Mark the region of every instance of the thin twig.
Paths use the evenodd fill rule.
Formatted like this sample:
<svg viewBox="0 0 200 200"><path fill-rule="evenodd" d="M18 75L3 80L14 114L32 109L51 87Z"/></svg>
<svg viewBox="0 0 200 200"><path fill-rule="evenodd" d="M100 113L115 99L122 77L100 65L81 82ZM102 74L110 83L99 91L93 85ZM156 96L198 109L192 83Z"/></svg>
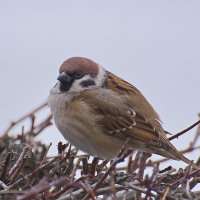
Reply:
<svg viewBox="0 0 200 200"><path fill-rule="evenodd" d="M125 147L128 141L126 141L124 145L121 150L120 150L118 154L112 163L109 168L103 175L96 184L94 188L93 187L94 192L103 182L109 174L119 162L122 162L127 156L131 154L133 150L132 149L128 149L126 153L124 153ZM83 200L87 200L90 196L90 194L87 194L83 199Z"/></svg>
<svg viewBox="0 0 200 200"><path fill-rule="evenodd" d="M11 122L10 126L4 131L3 135L7 135L8 133L13 127L21 122L32 115L33 114L45 107L46 107L47 103L48 102L45 102L43 103L39 106L37 107L33 110L27 114L26 114L15 121Z"/></svg>
<svg viewBox="0 0 200 200"><path fill-rule="evenodd" d="M162 200L166 200L167 196L167 195L169 192L169 187L167 187L163 194L162 199Z"/></svg>
<svg viewBox="0 0 200 200"><path fill-rule="evenodd" d="M187 128L180 132L168 138L170 141L176 138L178 139L178 137L187 132L199 124L200 124L200 120L199 120Z"/></svg>

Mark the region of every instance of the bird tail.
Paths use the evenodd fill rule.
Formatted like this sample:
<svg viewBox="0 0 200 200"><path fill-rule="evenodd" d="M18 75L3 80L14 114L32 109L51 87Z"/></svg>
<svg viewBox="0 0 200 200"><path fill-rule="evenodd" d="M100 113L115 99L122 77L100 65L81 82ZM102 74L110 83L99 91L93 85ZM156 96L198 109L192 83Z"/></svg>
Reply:
<svg viewBox="0 0 200 200"><path fill-rule="evenodd" d="M165 148L162 149L162 152L159 152L162 154L159 154L169 158L176 160L180 160L190 165L196 169L197 169L200 167L198 166L197 165L192 162L194 161L192 161L187 158L172 145L168 140L169 139L165 139L163 138L165 141L164 140Z"/></svg>
<svg viewBox="0 0 200 200"><path fill-rule="evenodd" d="M178 151L177 151L176 155L178 155L176 157L180 160L181 160L186 163L190 165L196 169L197 169L200 167L198 166L197 165L192 162L194 161L191 161L191 160L187 158Z"/></svg>

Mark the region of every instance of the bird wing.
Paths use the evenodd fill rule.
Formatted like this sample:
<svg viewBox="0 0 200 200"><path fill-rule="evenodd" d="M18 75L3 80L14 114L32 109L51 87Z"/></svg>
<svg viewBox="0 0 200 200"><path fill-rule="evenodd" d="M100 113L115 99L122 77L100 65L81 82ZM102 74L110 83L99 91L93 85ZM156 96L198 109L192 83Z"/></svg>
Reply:
<svg viewBox="0 0 200 200"><path fill-rule="evenodd" d="M105 82L104 87L108 89L110 88L119 95L121 96L125 96L126 98L125 104L130 108L135 109L133 110L141 116L159 132L162 134L166 135L166 134L162 127L162 123L159 116L158 115L151 105L137 88L129 83L118 77L109 72L107 72L107 77Z"/></svg>
<svg viewBox="0 0 200 200"><path fill-rule="evenodd" d="M134 141L138 142L138 144L142 143L143 144L153 144L157 146L160 145L160 135L158 131L148 120L144 118L144 116L139 113L135 111L134 107L129 107L129 103L126 96L124 97L121 95L117 95L113 92L107 89L96 89L94 90L87 90L81 95L81 99L85 102L92 108L92 112L96 115L101 116L98 119L98 123L102 128L104 133L108 134L112 134L122 139L130 138Z"/></svg>
<svg viewBox="0 0 200 200"><path fill-rule="evenodd" d="M179 159L189 164L192 162L182 155L169 141L166 136L166 132L162 127L160 119L158 115L153 108L145 98L140 92L139 90L127 82L117 76L113 76L110 72L107 72L107 77L105 82L103 88L99 88L88 90L83 91L82 95L78 95L90 108L94 115L98 115L97 122L101 127L105 134L112 134L119 138L124 139L129 138L131 145L141 150L162 155L163 156L174 159Z"/></svg>
<svg viewBox="0 0 200 200"><path fill-rule="evenodd" d="M177 151L175 147L170 143L165 134L161 126L157 128L147 119L132 106L130 108L130 101L129 97L121 95L116 95L116 93L108 89L102 88L100 89L86 90L80 95L81 100L85 102L90 108L94 118L103 132L103 133L115 136L116 137L125 141L129 138L129 145L146 152L159 154L165 157L173 159L178 159L182 160L187 163L190 163L190 161Z"/></svg>

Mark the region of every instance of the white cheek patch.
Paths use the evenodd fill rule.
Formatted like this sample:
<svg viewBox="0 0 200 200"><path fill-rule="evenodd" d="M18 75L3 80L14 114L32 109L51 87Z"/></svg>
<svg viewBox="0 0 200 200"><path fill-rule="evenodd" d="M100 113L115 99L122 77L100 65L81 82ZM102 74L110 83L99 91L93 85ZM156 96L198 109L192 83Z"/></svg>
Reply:
<svg viewBox="0 0 200 200"><path fill-rule="evenodd" d="M106 72L104 68L100 65L98 65L99 69L99 71L97 77L95 79L95 83L97 87L103 86L102 85L105 79L105 76Z"/></svg>
<svg viewBox="0 0 200 200"><path fill-rule="evenodd" d="M85 75L83 78L75 80L72 85L69 91L70 92L79 92L85 90L89 88L91 89L92 88L96 88L101 87L104 82L105 78L106 71L105 70L102 66L98 65L99 69L99 71L97 77L93 78L89 75ZM81 84L83 81L87 81L88 80L94 81L95 84L87 87L85 87Z"/></svg>
<svg viewBox="0 0 200 200"><path fill-rule="evenodd" d="M85 75L83 78L75 80L72 85L69 91L72 92L79 92L85 89L85 88L81 86L81 82L92 78L88 75Z"/></svg>

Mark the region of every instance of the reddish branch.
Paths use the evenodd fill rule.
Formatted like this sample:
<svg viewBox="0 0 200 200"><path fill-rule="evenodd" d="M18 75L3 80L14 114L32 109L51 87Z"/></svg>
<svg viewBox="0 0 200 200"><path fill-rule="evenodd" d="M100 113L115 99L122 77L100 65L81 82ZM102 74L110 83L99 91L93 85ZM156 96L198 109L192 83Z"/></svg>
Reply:
<svg viewBox="0 0 200 200"><path fill-rule="evenodd" d="M199 120L187 128L176 134L168 138L170 140L172 140L176 138L178 139L178 137L184 134L189 131L193 128L197 126L199 123L200 125L200 120Z"/></svg>
<svg viewBox="0 0 200 200"><path fill-rule="evenodd" d="M165 169L159 170L159 164L169 159L157 160L159 161L150 160L150 155L145 153L138 152L135 157L132 154L132 148L125 152L125 145L112 162L104 160L102 161L97 158L93 158L88 155L80 157L80 154L75 148L68 144L59 143L57 155L49 157L48 152L51 145L45 145L40 141L36 141L35 137L42 133L45 129L51 125L51 115L49 114L36 124L38 113L48 104L44 103L43 104L14 122L9 126L0 139L0 198L15 199L21 200L36 199L63 200L78 199L96 199L101 195L102 198L123 199L143 199L143 195L145 199L168 199L172 200L177 199L194 199L199 196L199 191L191 192L200 182L200 169L194 170L190 166L182 170L177 171L167 165ZM198 142L200 135L200 120L188 128L170 137L169 140L179 137L187 132L197 125L199 125L196 132L195 136L187 148L182 151L182 153L192 152L200 148ZM13 144L21 149L18 154L14 150L6 152L7 147L5 144ZM22 124L22 128L21 133L14 136L9 136L12 129L13 133L18 124ZM30 120L31 125L27 132L22 123L26 120ZM32 149L31 157L28 156L28 150ZM28 147L23 145L23 143L33 145ZM200 156L197 162L200 165ZM147 174L146 168L150 169ZM128 161L124 161L126 157Z"/></svg>
<svg viewBox="0 0 200 200"><path fill-rule="evenodd" d="M43 108L47 106L47 102L42 103L40 106L39 106L34 109L30 112L19 118L18 120L11 122L10 126L6 129L4 133L5 135L9 133L8 132L18 124L25 120L25 119L30 118L34 115L34 113L38 112L39 111Z"/></svg>

